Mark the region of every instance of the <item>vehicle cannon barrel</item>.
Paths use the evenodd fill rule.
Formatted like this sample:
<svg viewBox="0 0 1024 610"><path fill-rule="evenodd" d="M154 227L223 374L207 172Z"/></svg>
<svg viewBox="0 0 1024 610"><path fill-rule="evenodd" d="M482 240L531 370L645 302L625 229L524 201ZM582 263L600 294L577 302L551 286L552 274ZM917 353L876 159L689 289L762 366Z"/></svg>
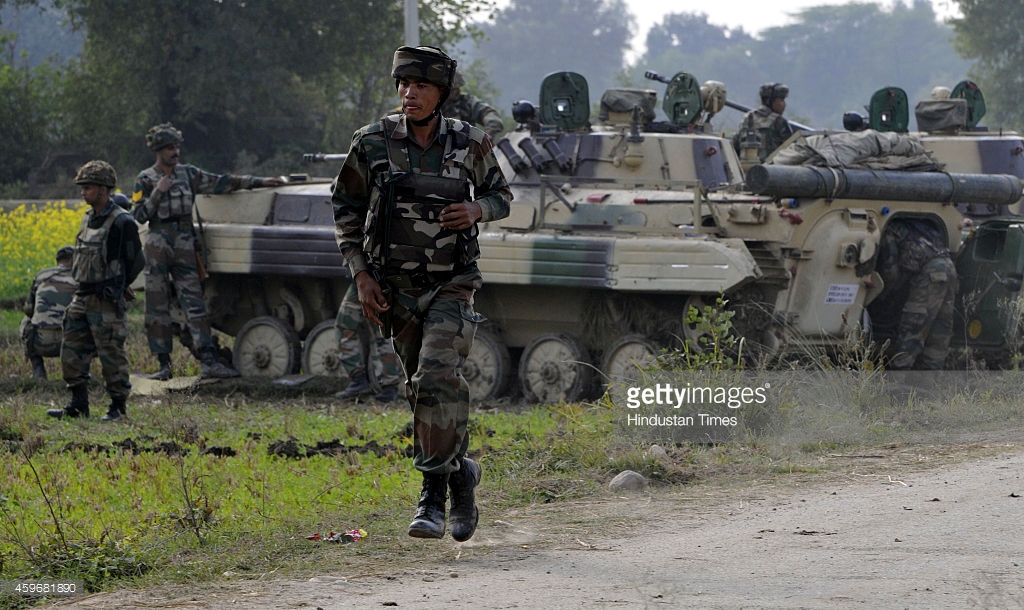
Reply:
<svg viewBox="0 0 1024 610"><path fill-rule="evenodd" d="M926 202L931 201L955 204L964 203L1010 205L1020 200L1022 195L1022 182L1015 176L1009 175L884 171L807 166L773 165L757 165L750 168L746 175L746 186L752 193L780 197L803 197L837 199L893 200Z"/></svg>

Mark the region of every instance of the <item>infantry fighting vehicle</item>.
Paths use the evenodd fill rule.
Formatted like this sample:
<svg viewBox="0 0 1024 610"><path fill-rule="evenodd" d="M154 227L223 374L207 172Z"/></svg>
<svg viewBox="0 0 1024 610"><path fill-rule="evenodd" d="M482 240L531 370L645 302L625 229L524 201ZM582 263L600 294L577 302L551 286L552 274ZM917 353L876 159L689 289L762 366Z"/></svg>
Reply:
<svg viewBox="0 0 1024 610"><path fill-rule="evenodd" d="M587 80L576 72L556 72L543 79L538 104L518 102L513 110L520 127L497 141L498 159L515 195L510 217L479 228L485 286L477 295L476 309L490 320L479 332L464 372L478 400L515 392L511 380L529 401L576 400L665 346L700 348L705 330L687 314L724 299L748 354L829 347L868 326L865 307L881 288L872 268L875 247L888 221L904 213L929 218L940 228L952 251L961 250L961 205L1008 206L1021 199L1021 183L1013 176L759 166L758 192L750 190L731 142L709 130L710 119L725 105L723 88L700 86L692 75L680 73L670 79L661 106L668 120L656 121L657 92L647 89L615 89L602 95L598 119L593 122ZM339 375L333 327L334 315L348 282L334 240L328 182L314 180L256 192L197 197L208 254L207 294L215 328L234 336L234 364L244 374L282 375L298 371Z"/></svg>

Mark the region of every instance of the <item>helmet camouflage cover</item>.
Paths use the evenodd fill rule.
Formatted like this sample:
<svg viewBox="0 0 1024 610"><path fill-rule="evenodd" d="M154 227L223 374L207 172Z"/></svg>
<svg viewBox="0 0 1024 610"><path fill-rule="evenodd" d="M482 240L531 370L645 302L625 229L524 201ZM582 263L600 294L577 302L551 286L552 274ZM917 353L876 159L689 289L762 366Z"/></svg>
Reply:
<svg viewBox="0 0 1024 610"><path fill-rule="evenodd" d="M72 259L74 254L74 246L67 245L58 249L56 256L56 261L67 260Z"/></svg>
<svg viewBox="0 0 1024 610"><path fill-rule="evenodd" d="M180 144L183 140L182 132L176 128L170 123L163 123L154 126L149 129L146 135L146 141L147 147L154 151L159 150L171 144Z"/></svg>
<svg viewBox="0 0 1024 610"><path fill-rule="evenodd" d="M788 96L789 90L788 86L782 83L764 83L759 90L759 95L762 102L766 105L770 105L772 101L777 98L785 99Z"/></svg>
<svg viewBox="0 0 1024 610"><path fill-rule="evenodd" d="M404 79L429 82L443 88L451 89L455 77L457 62L438 48L426 46L413 47L403 46L395 51L393 61L392 77L396 79Z"/></svg>
<svg viewBox="0 0 1024 610"><path fill-rule="evenodd" d="M90 184L95 184L112 188L116 185L117 178L114 168L107 162L100 160L94 160L86 163L79 169L75 177L74 182L79 185Z"/></svg>

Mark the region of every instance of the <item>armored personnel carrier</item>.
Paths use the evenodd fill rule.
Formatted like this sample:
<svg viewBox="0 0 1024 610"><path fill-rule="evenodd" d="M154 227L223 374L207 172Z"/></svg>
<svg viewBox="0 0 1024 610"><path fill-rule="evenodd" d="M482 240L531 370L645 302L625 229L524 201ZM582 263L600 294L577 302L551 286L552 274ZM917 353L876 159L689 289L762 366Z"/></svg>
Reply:
<svg viewBox="0 0 1024 610"><path fill-rule="evenodd" d="M792 350L827 348L870 326L866 308L881 288L873 267L876 243L889 220L908 214L932 220L955 253L961 251L961 206L1011 206L1022 197L1017 176L935 172L868 171L760 165L745 175L731 142L710 132L710 120L725 104L724 86L704 84L685 72L670 78L660 104L668 120L655 121L658 93L648 89L615 89L602 94L599 114L593 122L587 79L575 72L555 72L543 79L538 103L518 102L513 110L519 126L497 142L499 161L515 195L510 217L479 227L485 285L477 294L476 309L490 320L479 332L463 372L478 400L519 393L529 400L550 402L579 400L613 377L622 376L664 347L703 348L706 329L691 315L724 300L745 353L767 356ZM307 180L272 189L197 198L208 255L207 295L214 327L234 337L234 364L245 375L342 374L336 358L335 313L349 281L334 239L329 180Z"/></svg>

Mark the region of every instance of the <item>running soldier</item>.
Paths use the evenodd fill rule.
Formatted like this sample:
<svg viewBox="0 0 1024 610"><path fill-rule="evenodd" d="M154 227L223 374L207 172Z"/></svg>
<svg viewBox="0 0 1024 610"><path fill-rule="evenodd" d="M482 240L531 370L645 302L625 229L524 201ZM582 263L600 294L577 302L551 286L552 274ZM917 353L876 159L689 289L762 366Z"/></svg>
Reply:
<svg viewBox="0 0 1024 610"><path fill-rule="evenodd" d="M357 130L333 191L337 242L357 287L359 301L368 320L383 327L385 337L392 336L406 374L406 392L414 418L414 467L423 474L420 501L407 533L416 538L440 538L445 535L447 491L451 489L451 536L459 542L471 538L479 521L474 491L482 473L479 464L465 456L468 449L469 385L460 373L481 318L472 310L473 296L483 282L478 266L477 223L507 217L512 194L494 156L491 140L484 132L466 122L442 116L441 106L452 91L457 62L435 47L401 47L394 52L392 72L403 110Z"/></svg>

